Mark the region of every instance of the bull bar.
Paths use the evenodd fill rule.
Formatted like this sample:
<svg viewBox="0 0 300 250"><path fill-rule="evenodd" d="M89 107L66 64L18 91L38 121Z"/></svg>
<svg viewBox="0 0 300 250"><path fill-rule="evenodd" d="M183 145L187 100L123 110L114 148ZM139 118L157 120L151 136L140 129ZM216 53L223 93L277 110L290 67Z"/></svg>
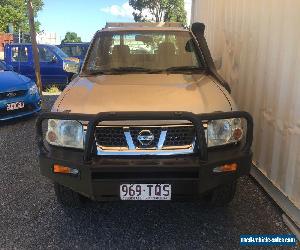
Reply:
<svg viewBox="0 0 300 250"><path fill-rule="evenodd" d="M83 157L83 162L87 164L91 162L95 148L95 138L94 136L96 127L100 122L107 121L117 121L140 120L185 120L190 122L194 125L196 134L196 144L199 160L204 163L208 160L208 150L203 123L209 121L213 120L237 118L244 118L247 122L247 128L245 144L243 146L240 150L245 153L249 153L250 152L253 139L253 121L252 117L248 112L242 111L220 112L197 114L190 112L174 112L170 111L156 112L143 112L139 111L137 112L103 112L96 114L81 114L75 113L53 112L46 112L39 115L36 125L38 144L40 151L45 153L49 152L45 144L42 125L44 120L52 119L67 120L75 120L88 122L87 129L85 137L85 141Z"/></svg>

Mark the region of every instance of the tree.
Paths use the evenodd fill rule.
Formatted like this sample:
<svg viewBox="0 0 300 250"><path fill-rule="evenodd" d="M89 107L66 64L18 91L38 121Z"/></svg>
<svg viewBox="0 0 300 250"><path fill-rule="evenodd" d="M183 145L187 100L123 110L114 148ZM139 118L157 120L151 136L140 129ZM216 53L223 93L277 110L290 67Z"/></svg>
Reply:
<svg viewBox="0 0 300 250"><path fill-rule="evenodd" d="M184 0L168 0L167 3L167 11L165 12L165 16L164 21L173 22L180 22L184 24L185 25L187 21L187 14L184 7Z"/></svg>
<svg viewBox="0 0 300 250"><path fill-rule="evenodd" d="M81 39L82 38L78 36L77 33L73 32L67 32L64 39L63 38L62 43L67 43L78 42L82 42Z"/></svg>
<svg viewBox="0 0 300 250"><path fill-rule="evenodd" d="M143 22L148 21L153 22L180 22L186 25L186 12L184 8L184 0L129 0L129 4L133 7L134 10L133 15L136 22Z"/></svg>
<svg viewBox="0 0 300 250"><path fill-rule="evenodd" d="M23 32L28 32L29 30L29 26L27 12L27 7L26 5L27 1L23 0L0 0L0 32L6 32L9 24L13 24L14 30L19 30L19 29ZM43 4L43 0L32 0L34 10L34 14L36 18L38 11L42 10ZM39 30L39 26L40 24L37 20L36 25L37 30Z"/></svg>

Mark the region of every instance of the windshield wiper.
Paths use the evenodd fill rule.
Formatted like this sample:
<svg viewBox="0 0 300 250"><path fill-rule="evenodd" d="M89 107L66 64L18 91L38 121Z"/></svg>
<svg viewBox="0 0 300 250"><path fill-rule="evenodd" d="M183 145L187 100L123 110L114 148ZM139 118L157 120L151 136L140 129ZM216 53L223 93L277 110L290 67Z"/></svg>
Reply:
<svg viewBox="0 0 300 250"><path fill-rule="evenodd" d="M141 67L115 67L117 68L113 68L102 70L91 70L87 71L87 74L89 75L93 75L110 74L126 73L133 72L142 72L149 73L153 71L150 69L145 68Z"/></svg>
<svg viewBox="0 0 300 250"><path fill-rule="evenodd" d="M111 74L124 73L135 72L139 72L152 73L152 70L150 69L145 68L141 67L115 67L117 68L113 68L102 70L90 70L86 73L89 75Z"/></svg>
<svg viewBox="0 0 300 250"><path fill-rule="evenodd" d="M134 72L143 72L151 74L159 73L164 72L175 72L198 71L202 71L204 70L200 68L195 66L182 66L178 67L170 67L166 69L153 69L141 67L117 67L104 70L92 70L88 71L88 73L89 75L106 74L123 73Z"/></svg>
<svg viewBox="0 0 300 250"><path fill-rule="evenodd" d="M115 72L148 72L152 70L150 69L149 69L142 67L117 67L115 68L111 68L110 71Z"/></svg>
<svg viewBox="0 0 300 250"><path fill-rule="evenodd" d="M202 71L204 70L196 66L179 66L177 67L170 67L164 70L168 72L174 71L172 72L180 71L178 72L187 71Z"/></svg>

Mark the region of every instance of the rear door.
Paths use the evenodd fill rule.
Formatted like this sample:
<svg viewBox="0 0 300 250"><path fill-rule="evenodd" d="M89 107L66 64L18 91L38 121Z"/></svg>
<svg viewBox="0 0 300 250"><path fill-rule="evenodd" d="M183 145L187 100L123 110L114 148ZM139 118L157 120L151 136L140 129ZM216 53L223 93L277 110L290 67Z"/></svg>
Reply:
<svg viewBox="0 0 300 250"><path fill-rule="evenodd" d="M21 45L10 45L10 49L7 49L8 56L7 54L6 56L6 60L11 62L9 64L13 66L15 72L17 72L30 78L34 80L35 78L34 70L34 66L32 58L32 47L29 45L23 45L19 44Z"/></svg>

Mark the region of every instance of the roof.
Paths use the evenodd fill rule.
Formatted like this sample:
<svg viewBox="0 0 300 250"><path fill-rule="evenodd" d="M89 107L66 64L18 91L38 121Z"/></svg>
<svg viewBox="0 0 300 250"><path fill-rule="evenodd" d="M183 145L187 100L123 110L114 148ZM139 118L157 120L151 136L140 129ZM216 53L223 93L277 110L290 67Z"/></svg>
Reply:
<svg viewBox="0 0 300 250"><path fill-rule="evenodd" d="M130 23L106 23L106 27L101 30L104 31L117 31L136 30L162 30L181 31L187 31L181 23L177 22L168 22L162 23L164 22L159 23L143 22L134 22Z"/></svg>

